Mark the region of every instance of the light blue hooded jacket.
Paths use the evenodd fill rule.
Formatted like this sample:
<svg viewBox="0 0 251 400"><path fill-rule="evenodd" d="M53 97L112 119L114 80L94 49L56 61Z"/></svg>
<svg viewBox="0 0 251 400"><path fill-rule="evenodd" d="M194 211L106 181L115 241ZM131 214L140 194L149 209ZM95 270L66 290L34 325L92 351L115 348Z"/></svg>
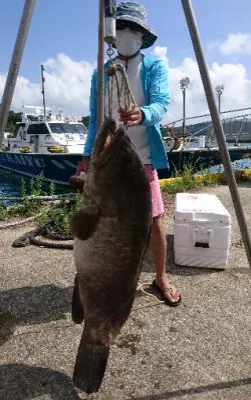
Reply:
<svg viewBox="0 0 251 400"><path fill-rule="evenodd" d="M160 130L160 122L167 110L171 100L170 92L169 88L168 69L163 61L149 56L142 55L141 78L143 90L146 101L146 106L140 107L144 115L142 125L146 126L146 129L150 150L151 161L154 169L163 169L169 167L165 147ZM96 122L97 106L97 94L98 90L97 83L97 68L93 74L91 83L90 104L90 113L89 130L83 154L85 156L90 156L91 154L95 139L97 130ZM105 72L104 84L105 90L108 79ZM104 66L105 69L109 67L111 61L108 61Z"/></svg>

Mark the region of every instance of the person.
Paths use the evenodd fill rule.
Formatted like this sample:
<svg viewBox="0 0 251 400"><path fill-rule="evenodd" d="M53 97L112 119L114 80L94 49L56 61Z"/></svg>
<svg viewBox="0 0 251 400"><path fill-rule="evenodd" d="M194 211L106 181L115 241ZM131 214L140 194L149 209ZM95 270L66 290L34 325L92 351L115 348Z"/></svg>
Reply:
<svg viewBox="0 0 251 400"><path fill-rule="evenodd" d="M156 276L151 285L161 296L165 303L171 306L177 306L181 300L181 296L166 274L166 254L167 248L165 231L162 219L164 211L164 206L158 178L157 169L167 168L168 164L165 147L160 133L160 122L170 103L170 96L168 76L168 69L164 62L154 57L147 56L142 53L141 49L149 48L156 41L157 37L154 31L148 24L146 9L141 5L134 2L122 2L117 6L116 29L116 48L118 53L113 62L124 65L130 86L136 102L128 113L118 106L117 92L114 92L112 108L112 116L124 124L127 129L127 133L135 145L144 164L146 173L151 187L153 211L153 222L150 243L150 248L156 269ZM75 177L88 171L89 161L97 130L96 120L97 110L97 70L95 70L92 77L90 100L90 117L88 134L81 162L76 168ZM105 113L107 109L107 77L105 73ZM110 66L110 60L104 66L105 70Z"/></svg>

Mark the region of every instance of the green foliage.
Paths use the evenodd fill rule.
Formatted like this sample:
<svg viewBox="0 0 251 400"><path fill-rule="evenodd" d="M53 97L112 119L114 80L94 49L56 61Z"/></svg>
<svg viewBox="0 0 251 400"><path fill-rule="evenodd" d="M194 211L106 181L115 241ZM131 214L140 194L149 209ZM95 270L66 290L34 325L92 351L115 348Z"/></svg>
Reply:
<svg viewBox="0 0 251 400"><path fill-rule="evenodd" d="M56 207L42 211L45 207L43 201L38 198L39 196L48 195L53 196L55 193L55 186L52 182L48 187L48 192L43 191L43 175L42 173L35 178L30 180L29 185L22 177L20 188L21 195L23 198L23 203L14 206L8 207L0 203L0 219L2 221L14 216L21 216L26 217L31 216L40 212L36 220L39 225L50 222L53 233L58 234L69 235L70 231L69 226L70 220L75 213L80 209L83 199L82 195L79 192L74 195L73 199L59 201ZM33 198L28 198L28 193Z"/></svg>
<svg viewBox="0 0 251 400"><path fill-rule="evenodd" d="M49 209L39 197L48 195L52 197L55 193L55 184L51 183L44 189L43 173L40 173L37 177L28 181L23 178L21 179L20 188L21 197L23 198L23 202L20 204L8 207L0 203L0 220L3 221L16 216L28 217L40 213L36 220L38 224L42 224L52 221L53 231L56 234L69 234L69 222L74 213L80 209L83 199L82 194L78 193L74 195L73 199L69 200L58 201L57 206Z"/></svg>
<svg viewBox="0 0 251 400"><path fill-rule="evenodd" d="M20 190L21 192L21 196L24 198L23 203L18 206L16 206L20 213L25 216L30 216L32 215L39 210L43 202L35 197L46 195L48 193L44 193L42 189L43 187L43 179L44 177L42 171L36 178L32 178L29 183L29 189L30 195L34 197L34 198L31 199L27 197L27 186L26 182L22 177Z"/></svg>
<svg viewBox="0 0 251 400"><path fill-rule="evenodd" d="M10 217L21 215L22 216L27 217L31 216L35 214L40 210L43 205L42 200L38 199L37 196L50 195L54 194L55 185L51 184L49 187L49 194L43 190L43 179L44 177L42 171L37 177L33 178L28 182L23 178L21 178L20 191L22 199L23 197L23 202L20 204L8 207L4 206L5 205L0 205L0 220L5 220ZM28 198L28 192L31 197L33 198Z"/></svg>
<svg viewBox="0 0 251 400"><path fill-rule="evenodd" d="M49 184L48 191L49 196L53 196L55 193L55 184L54 182L50 182Z"/></svg>
<svg viewBox="0 0 251 400"><path fill-rule="evenodd" d="M69 224L72 217L80 208L83 200L82 194L76 193L73 199L69 201L65 200L60 202L55 208L43 212L36 218L36 222L40 225L50 222L50 224L52 227L53 233L58 234L70 234Z"/></svg>
<svg viewBox="0 0 251 400"><path fill-rule="evenodd" d="M10 109L7 122L5 129L6 132L13 132L15 128L15 126L17 122L21 122L22 118L22 113L16 113Z"/></svg>
<svg viewBox="0 0 251 400"><path fill-rule="evenodd" d="M0 221L3 221L7 219L8 217L8 211L6 206L0 203Z"/></svg>
<svg viewBox="0 0 251 400"><path fill-rule="evenodd" d="M90 116L84 116L86 117L82 117L82 121L81 121L85 126L88 130L89 124L89 122Z"/></svg>
<svg viewBox="0 0 251 400"><path fill-rule="evenodd" d="M161 185L162 191L167 193L174 194L181 192L198 189L205 186L210 186L218 184L217 177L207 172L199 176L199 177L193 174L193 165L186 165L183 173L176 172L176 178L170 180L167 184Z"/></svg>

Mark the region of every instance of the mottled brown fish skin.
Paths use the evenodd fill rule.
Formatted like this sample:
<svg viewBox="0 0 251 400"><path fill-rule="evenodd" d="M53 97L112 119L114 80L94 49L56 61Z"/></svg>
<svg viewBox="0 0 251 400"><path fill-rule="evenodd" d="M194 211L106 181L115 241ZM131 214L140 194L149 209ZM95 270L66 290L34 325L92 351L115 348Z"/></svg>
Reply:
<svg viewBox="0 0 251 400"><path fill-rule="evenodd" d="M104 375L108 358L110 337L116 336L127 319L130 313L144 256L148 245L152 221L152 203L150 189L144 168L135 149L123 128L117 128L114 120L105 121L97 138L84 189L84 198L81 210L72 219L71 228L74 235L74 257L77 271L72 306L72 318L77 323L81 323L84 317L85 323L74 370L73 379L75 386L88 393L98 391Z"/></svg>

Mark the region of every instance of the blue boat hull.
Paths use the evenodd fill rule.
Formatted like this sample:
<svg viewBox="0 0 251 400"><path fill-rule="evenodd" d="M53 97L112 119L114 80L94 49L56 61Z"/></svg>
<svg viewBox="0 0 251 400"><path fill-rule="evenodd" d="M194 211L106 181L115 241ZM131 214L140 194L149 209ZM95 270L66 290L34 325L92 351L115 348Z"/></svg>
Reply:
<svg viewBox="0 0 251 400"><path fill-rule="evenodd" d="M46 181L52 181L56 183L63 184L68 183L69 177L74 174L76 166L81 161L82 154L72 154L58 153L50 154L20 153L0 152L0 168L6 169L29 177L34 177L38 175L42 172Z"/></svg>
<svg viewBox="0 0 251 400"><path fill-rule="evenodd" d="M188 165L192 167L194 173L207 168L217 165L222 164L221 156L218 148L213 148L209 149L205 148L191 149L191 148L184 151L174 152L169 152L168 157L169 163L172 171L176 170L180 172L183 172L186 165ZM242 159L249 158L251 157L251 146L241 147L228 147L229 155L232 162ZM172 174L175 175L175 173Z"/></svg>
<svg viewBox="0 0 251 400"><path fill-rule="evenodd" d="M34 177L38 175L42 172L46 181L52 181L61 184L67 184L70 176L74 174L76 166L81 160L82 154L56 153L46 154L24 153L13 153L0 151L0 168L6 169L29 177ZM196 172L203 168L205 168L222 163L219 151L216 149L186 149L188 150L177 152L169 152L168 157L170 169L159 170L158 173L160 179L167 178L175 175L175 170L183 171L185 165L192 165L194 172ZM229 151L231 161L233 161L244 158L251 157L251 147L231 147Z"/></svg>

